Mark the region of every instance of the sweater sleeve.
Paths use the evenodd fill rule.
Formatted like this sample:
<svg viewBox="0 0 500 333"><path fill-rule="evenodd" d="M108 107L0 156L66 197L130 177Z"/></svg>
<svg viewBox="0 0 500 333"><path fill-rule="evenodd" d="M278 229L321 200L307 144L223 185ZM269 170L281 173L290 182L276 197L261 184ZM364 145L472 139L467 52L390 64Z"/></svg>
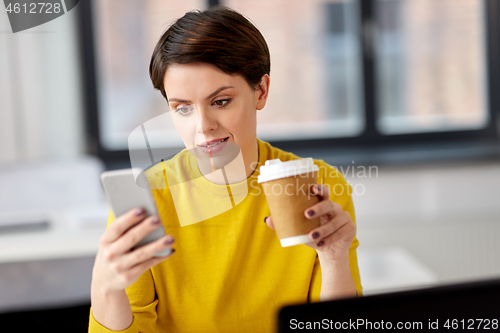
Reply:
<svg viewBox="0 0 500 333"><path fill-rule="evenodd" d="M126 291L131 307L133 315L133 322L127 329L120 331L114 331L107 328L101 324L93 317L92 308L90 309L89 324L89 333L104 333L115 332L130 333L149 332L154 333L158 332L156 325L157 317L156 307L158 302L155 291L154 283L151 271L150 269L141 275L138 280L128 287ZM108 220L108 225L114 221L114 217L112 212L110 212Z"/></svg>
<svg viewBox="0 0 500 333"><path fill-rule="evenodd" d="M349 263L352 276L356 287L357 297L362 296L362 290L361 281L358 264L357 258L357 254L356 250L359 245L359 242L356 236L357 232L356 219L355 215L353 201L351 197L343 209L343 210L348 212L351 216L351 218L354 223L356 227L356 232L349 250Z"/></svg>

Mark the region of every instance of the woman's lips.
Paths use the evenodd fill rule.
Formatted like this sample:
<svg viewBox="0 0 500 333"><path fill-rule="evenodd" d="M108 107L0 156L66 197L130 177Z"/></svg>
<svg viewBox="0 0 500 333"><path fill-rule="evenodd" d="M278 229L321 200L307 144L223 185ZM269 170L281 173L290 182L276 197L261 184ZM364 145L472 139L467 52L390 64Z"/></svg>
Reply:
<svg viewBox="0 0 500 333"><path fill-rule="evenodd" d="M229 139L229 137L227 138L225 138L224 141L212 147L210 147L198 146L198 149L202 152L207 154L212 155L220 151L226 146Z"/></svg>

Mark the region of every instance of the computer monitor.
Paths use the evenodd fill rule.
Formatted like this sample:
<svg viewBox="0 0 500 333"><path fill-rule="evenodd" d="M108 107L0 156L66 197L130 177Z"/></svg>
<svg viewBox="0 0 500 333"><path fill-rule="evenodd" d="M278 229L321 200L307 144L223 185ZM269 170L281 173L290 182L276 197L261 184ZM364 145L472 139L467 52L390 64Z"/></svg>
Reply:
<svg viewBox="0 0 500 333"><path fill-rule="evenodd" d="M305 331L309 332L335 330L394 330L431 331L448 331L452 332L476 330L500 331L500 279L495 279L414 290L316 303L286 306L278 313L278 333Z"/></svg>

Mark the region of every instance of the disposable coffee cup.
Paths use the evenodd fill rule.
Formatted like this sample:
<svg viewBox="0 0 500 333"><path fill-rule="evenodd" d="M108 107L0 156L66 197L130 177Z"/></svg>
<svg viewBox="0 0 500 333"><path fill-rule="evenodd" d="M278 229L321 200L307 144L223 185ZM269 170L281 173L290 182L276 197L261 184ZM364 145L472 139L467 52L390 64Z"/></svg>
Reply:
<svg viewBox="0 0 500 333"><path fill-rule="evenodd" d="M317 173L319 169L314 163L312 158L305 158L282 162L280 159L267 160L264 165L260 167L260 174L257 181L262 185L272 217L276 233L281 242L282 247L287 247L311 242L308 233L313 229L321 225L319 218L312 219L307 219L304 214L305 210L319 201L318 197L310 193L310 189L313 184L317 184Z"/></svg>

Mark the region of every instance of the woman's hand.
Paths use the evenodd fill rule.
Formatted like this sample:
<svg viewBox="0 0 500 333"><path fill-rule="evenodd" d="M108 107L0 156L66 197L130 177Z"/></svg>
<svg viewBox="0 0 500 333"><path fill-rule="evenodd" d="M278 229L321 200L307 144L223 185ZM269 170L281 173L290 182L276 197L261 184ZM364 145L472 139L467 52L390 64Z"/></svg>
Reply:
<svg viewBox="0 0 500 333"><path fill-rule="evenodd" d="M168 256L162 257L153 257L156 253L172 245L174 241L172 236L167 235L156 241L132 250L135 245L148 234L161 225L160 219L155 216L145 217L145 210L141 208L136 208L120 216L110 225L101 238L100 244L93 268L91 290L92 314L96 321L111 330L120 331L130 326L133 321L133 316L128 298L125 289L138 279L142 273L169 257L173 252Z"/></svg>
<svg viewBox="0 0 500 333"><path fill-rule="evenodd" d="M319 255L332 262L339 261L346 258L355 234L355 226L349 213L342 210L340 205L330 200L330 191L327 186L318 184L311 186L310 190L312 194L319 196L320 201L305 210L304 215L309 219L313 219L319 217L321 225L308 233L312 241L306 245L317 250ZM271 217L266 217L265 221L267 225L274 229L274 226Z"/></svg>
<svg viewBox="0 0 500 333"><path fill-rule="evenodd" d="M99 248L94 265L92 280L92 286L95 292L110 292L119 290L123 290L137 280L142 273L169 257L173 254L173 249L170 255L162 257L153 257L157 252L171 246L174 242L173 237L168 235L160 239L136 249L132 250L135 245L149 233L160 226L161 222L159 218L155 216L145 218L145 211L141 208L136 208L120 216L110 225L101 238Z"/></svg>

